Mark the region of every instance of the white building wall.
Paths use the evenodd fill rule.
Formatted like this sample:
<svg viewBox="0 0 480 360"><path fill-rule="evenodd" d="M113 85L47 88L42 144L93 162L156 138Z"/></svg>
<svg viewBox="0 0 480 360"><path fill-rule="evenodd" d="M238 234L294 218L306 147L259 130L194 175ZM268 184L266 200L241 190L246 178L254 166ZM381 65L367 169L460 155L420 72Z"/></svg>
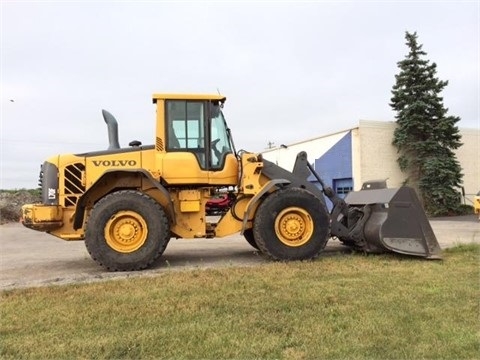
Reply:
<svg viewBox="0 0 480 360"><path fill-rule="evenodd" d="M457 160L459 160L464 175L463 180L463 186L465 190L466 196L469 200L467 204L472 206L474 195L480 191L480 129L459 129L462 136L461 140L463 144L456 152Z"/></svg>
<svg viewBox="0 0 480 360"><path fill-rule="evenodd" d="M353 144L352 149L356 149L353 155L354 177L354 190L359 190L365 181L387 179L387 186L393 188L401 186L406 177L399 169L396 161L397 155L395 147L391 144L393 139L393 134L395 126L395 122L372 121L360 120L357 135L353 138L357 143Z"/></svg>
<svg viewBox="0 0 480 360"><path fill-rule="evenodd" d="M304 150L307 154L309 163L313 164L315 159L316 159L323 155L341 139L349 130L328 135L288 145L285 147L280 146L275 148L266 150L262 153L264 158L291 172L292 170L298 153Z"/></svg>
<svg viewBox="0 0 480 360"><path fill-rule="evenodd" d="M375 121L360 120L358 127L292 144L287 144L286 148L281 146L276 148L267 150L262 153L264 157L289 171L292 171L296 156L301 151L306 151L310 164L323 155L344 136L350 131L352 132L352 170L354 185L354 190L359 190L364 182L371 180L387 179L387 186L392 188L401 186L407 176L400 171L396 160L398 156L396 149L392 144L393 134L396 124L395 122ZM463 144L456 152L457 159L461 165L464 176L463 185L468 199L467 204L473 203L473 197L480 189L480 129L460 129ZM316 169L321 173L322 169Z"/></svg>
<svg viewBox="0 0 480 360"><path fill-rule="evenodd" d="M360 133L359 128L353 128L352 131L352 163L353 190L356 191L360 189L363 183L362 178L362 168L361 164L362 154L361 146Z"/></svg>
<svg viewBox="0 0 480 360"><path fill-rule="evenodd" d="M364 181L371 180L388 178L387 183L389 187L400 187L407 176L400 171L396 160L398 156L396 148L391 144L396 123L392 122L368 121L361 120L359 123L358 136L352 136L353 142L352 149L355 149L353 156L353 163L354 189L358 190ZM468 199L467 202L471 205L473 201L473 197L480 189L480 130L472 129L459 129L462 136L461 140L463 144L455 153L464 174L463 181L463 186Z"/></svg>

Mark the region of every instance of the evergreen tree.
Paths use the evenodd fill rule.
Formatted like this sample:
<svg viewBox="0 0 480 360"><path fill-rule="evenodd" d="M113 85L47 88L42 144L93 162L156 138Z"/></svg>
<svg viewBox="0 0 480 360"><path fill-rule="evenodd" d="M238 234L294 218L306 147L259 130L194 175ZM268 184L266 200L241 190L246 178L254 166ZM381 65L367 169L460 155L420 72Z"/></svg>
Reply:
<svg viewBox="0 0 480 360"><path fill-rule="evenodd" d="M417 42L417 34L406 32L406 45L411 49L405 59L396 63L401 71L395 76L396 82L392 89L391 107L396 113L395 117L397 126L394 132L393 144L397 149L399 156L397 160L401 170L407 174L406 183L415 188L423 202L426 211L433 215L443 215L456 212L460 204L458 188L461 184L462 175L460 166L453 151L462 145L458 127L455 125L461 118L447 115L448 109L444 107L441 92L448 85L448 81L440 81L436 76L436 64L425 59L426 53Z"/></svg>

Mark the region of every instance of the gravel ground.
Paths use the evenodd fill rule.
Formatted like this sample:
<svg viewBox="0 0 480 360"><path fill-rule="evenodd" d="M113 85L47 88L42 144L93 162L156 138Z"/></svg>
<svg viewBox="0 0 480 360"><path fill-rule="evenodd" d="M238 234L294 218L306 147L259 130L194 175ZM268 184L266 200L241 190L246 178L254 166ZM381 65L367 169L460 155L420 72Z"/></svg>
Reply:
<svg viewBox="0 0 480 360"><path fill-rule="evenodd" d="M50 285L97 281L138 276L151 276L170 271L178 271L195 268L200 269L215 267L246 266L255 266L269 261L264 258L239 235L236 235L221 239L172 240L164 254L151 269L138 272L107 272L91 259L82 241L67 242L47 234L30 230L17 223L8 223L0 226L0 290ZM445 248L464 243L480 243L480 223L475 215L463 217L431 220L430 222L441 247ZM340 255L350 250L335 240L330 240L322 256Z"/></svg>

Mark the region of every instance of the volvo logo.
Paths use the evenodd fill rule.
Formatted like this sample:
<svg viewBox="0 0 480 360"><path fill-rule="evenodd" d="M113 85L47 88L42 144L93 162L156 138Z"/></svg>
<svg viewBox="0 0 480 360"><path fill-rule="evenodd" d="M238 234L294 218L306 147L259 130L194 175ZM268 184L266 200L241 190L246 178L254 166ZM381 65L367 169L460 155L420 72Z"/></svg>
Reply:
<svg viewBox="0 0 480 360"><path fill-rule="evenodd" d="M136 166L137 162L134 160L93 160L93 164L96 166L115 167L132 166Z"/></svg>

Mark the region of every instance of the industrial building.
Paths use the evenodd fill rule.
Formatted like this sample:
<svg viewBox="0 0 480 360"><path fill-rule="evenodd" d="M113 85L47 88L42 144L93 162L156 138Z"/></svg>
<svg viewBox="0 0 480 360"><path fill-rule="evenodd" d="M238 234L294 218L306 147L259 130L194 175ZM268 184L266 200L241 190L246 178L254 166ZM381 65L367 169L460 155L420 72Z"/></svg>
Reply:
<svg viewBox="0 0 480 360"><path fill-rule="evenodd" d="M352 190L359 190L365 181L387 179L387 185L392 188L401 186L406 178L405 174L400 171L396 160L398 156L396 148L392 144L394 130L396 126L396 122L372 121L360 120L358 126L353 128L291 144L285 144L262 152L265 158L290 171L293 167L297 153L301 151L307 151L309 162L313 164L316 171L327 185L332 187L338 194L343 195ZM460 193L464 192L465 196L462 201L473 206L473 198L480 190L480 129L459 129L463 145L456 152L457 159L462 167L463 176L463 189L459 189ZM311 182L317 181L312 177Z"/></svg>

